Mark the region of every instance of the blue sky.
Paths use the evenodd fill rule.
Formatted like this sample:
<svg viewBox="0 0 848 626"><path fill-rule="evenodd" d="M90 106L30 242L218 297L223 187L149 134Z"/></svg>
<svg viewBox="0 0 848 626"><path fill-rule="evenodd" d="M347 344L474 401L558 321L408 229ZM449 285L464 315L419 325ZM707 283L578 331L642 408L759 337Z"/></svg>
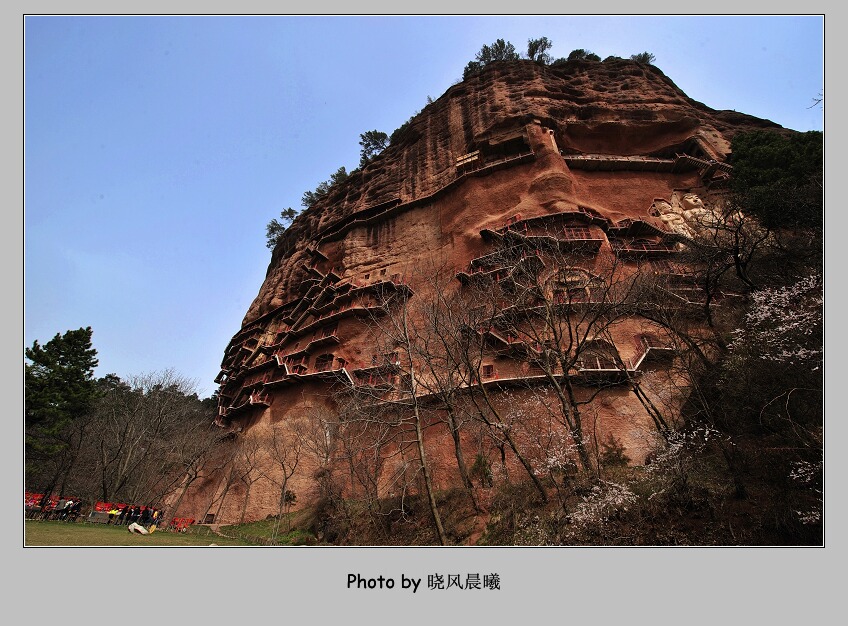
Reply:
<svg viewBox="0 0 848 626"><path fill-rule="evenodd" d="M630 16L410 16L406 17L178 16L32 16L25 18L25 251L25 347L70 329L91 325L100 365L95 374L127 376L170 368L197 382L201 397L211 395L223 351L260 287L270 259L264 236L265 224L286 207L300 208L300 197L340 167L355 168L359 158L359 134L374 128L389 133L452 85L481 46L503 37L523 51L529 38L549 37L555 58L581 47L605 56L653 52L656 65L688 95L714 109L735 109L800 131L823 130L823 109L810 106L824 88L823 18L812 16Z"/></svg>

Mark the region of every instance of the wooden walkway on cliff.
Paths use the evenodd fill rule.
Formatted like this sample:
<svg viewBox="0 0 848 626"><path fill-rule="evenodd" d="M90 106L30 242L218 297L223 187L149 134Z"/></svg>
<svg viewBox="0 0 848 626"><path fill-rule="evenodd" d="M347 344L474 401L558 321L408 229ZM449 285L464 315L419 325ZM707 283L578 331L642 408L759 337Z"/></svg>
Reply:
<svg viewBox="0 0 848 626"><path fill-rule="evenodd" d="M386 359L368 364L331 361L311 367L286 359L286 355L278 354L268 362L275 365L244 380L240 390L233 395L231 404L219 406L219 419L230 418L254 406L270 407L273 402L272 388L291 384L313 378L342 384L347 388L374 394L375 404L396 404L410 400L412 396L410 389L396 386L398 374L403 378L404 371L396 353L391 353ZM524 373L513 372L503 377L492 364L481 365L478 380L475 376L457 385L456 392L469 392L481 386L500 388L517 388L547 384L552 376L561 380L567 376L577 384L591 386L620 384L628 381L645 369L648 361L659 360L664 361L673 356L677 350L649 335L636 336L638 352L633 358L612 360L587 356L571 367L565 375L561 372L546 374L537 370ZM483 334L492 335L511 347L521 343L525 352L540 354L542 345L500 335L491 328L485 328ZM436 399L439 393L428 392L415 394L418 400Z"/></svg>
<svg viewBox="0 0 848 626"><path fill-rule="evenodd" d="M222 406L222 417L258 404L268 406L272 397L262 390L269 385L289 384L310 377L342 379L350 386L359 386L358 377L351 378L344 363L336 367L327 364L311 369L286 362L295 354L281 354L283 339L304 335L349 314L368 313L375 307L354 302L357 292L377 286L360 284L351 278L345 280L333 269L322 275L316 263L327 258L318 249L322 242L338 239L355 227L374 223L430 201L461 184L471 176L485 176L493 172L533 161L537 156L531 151L512 155L473 168L470 161L461 163L464 169L449 169L436 179L435 191L402 203L399 197L357 211L320 231L308 246L308 251L315 257L312 263L305 266L310 275L308 293L276 307L245 326L232 338L216 382L231 385L230 406ZM718 161L678 153L674 159L648 156L622 156L603 154L562 155L569 168L591 171L631 171L682 172L696 170L708 184L729 177L733 167ZM651 225L629 219L615 225L586 207L558 215L545 215L518 221L525 227L572 215L611 234L624 235L631 234L632 222L644 228ZM581 232L572 226L563 228L556 245L591 244L595 252L603 239ZM643 256L648 252L666 253L674 250L670 242L658 242L648 249L646 243L636 247L615 238L616 253L633 252ZM270 345L260 345L265 321L279 316L286 324ZM569 374L586 381L620 377L622 370L608 370L600 367ZM484 229L480 235L497 238L519 236L517 217L500 229ZM334 331L320 333L307 347L314 348L340 342ZM537 379L535 375L483 382L502 385ZM635 372L649 351L647 346L636 365L628 364L624 371ZM388 282L397 290L409 289L403 282L392 277ZM483 272L479 258L469 268L469 275ZM668 239L672 234L657 228L659 235ZM243 352L248 356L233 363L238 352ZM263 359L253 360L261 351L267 354ZM651 346L656 352L662 348Z"/></svg>
<svg viewBox="0 0 848 626"><path fill-rule="evenodd" d="M666 158L647 156L623 156L607 154L561 154L569 168L590 171L641 171L674 173L697 170L701 178L713 184L727 179L732 173L732 165L712 159L706 159L684 154L676 154L674 158Z"/></svg>

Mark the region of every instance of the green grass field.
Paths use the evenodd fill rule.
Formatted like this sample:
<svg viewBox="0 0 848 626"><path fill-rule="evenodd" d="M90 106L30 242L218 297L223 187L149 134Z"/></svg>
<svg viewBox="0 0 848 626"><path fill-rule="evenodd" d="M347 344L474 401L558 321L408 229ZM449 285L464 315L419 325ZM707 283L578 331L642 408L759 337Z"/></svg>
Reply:
<svg viewBox="0 0 848 626"><path fill-rule="evenodd" d="M257 545L240 538L232 539L215 534L209 528L202 526L191 527L186 533L158 531L148 535L140 535L129 532L126 526L116 526L83 522L69 523L54 521L25 520L25 546L80 547L106 546L111 547L208 547L213 543L219 546L246 546Z"/></svg>

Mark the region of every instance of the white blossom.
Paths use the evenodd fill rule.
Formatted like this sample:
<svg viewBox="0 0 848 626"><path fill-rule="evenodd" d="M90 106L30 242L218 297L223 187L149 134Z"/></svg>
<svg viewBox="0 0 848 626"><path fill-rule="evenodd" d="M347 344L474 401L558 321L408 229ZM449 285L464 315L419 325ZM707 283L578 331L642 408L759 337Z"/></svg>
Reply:
<svg viewBox="0 0 848 626"><path fill-rule="evenodd" d="M805 461L798 461L793 463L789 474L789 478L798 483L803 484L810 484L815 478L821 474L823 466L822 462L813 463Z"/></svg>
<svg viewBox="0 0 848 626"><path fill-rule="evenodd" d="M777 289L763 289L752 294L753 303L745 317L745 328L734 331L734 339L729 346L732 351L740 351L746 346L755 349L760 359L789 365L814 363L822 358L823 353L822 346L816 342L821 331L823 299L821 277L816 274L804 278L789 286Z"/></svg>
<svg viewBox="0 0 848 626"><path fill-rule="evenodd" d="M795 512L801 522L806 525L815 524L819 523L821 519L821 512L817 510L813 510L809 511L797 511Z"/></svg>
<svg viewBox="0 0 848 626"><path fill-rule="evenodd" d="M593 487L591 493L584 497L569 518L572 524L584 528L607 521L615 513L621 511L627 511L629 507L637 501L637 497L627 486L612 482L603 481Z"/></svg>

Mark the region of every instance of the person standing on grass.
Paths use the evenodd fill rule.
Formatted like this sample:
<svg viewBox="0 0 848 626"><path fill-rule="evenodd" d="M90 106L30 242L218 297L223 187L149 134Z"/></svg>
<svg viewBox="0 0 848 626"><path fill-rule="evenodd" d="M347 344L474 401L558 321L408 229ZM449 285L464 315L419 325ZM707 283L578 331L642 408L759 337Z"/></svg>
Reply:
<svg viewBox="0 0 848 626"><path fill-rule="evenodd" d="M147 507L143 507L139 520L139 524L145 527L149 526L151 522L151 510L149 506Z"/></svg>
<svg viewBox="0 0 848 626"><path fill-rule="evenodd" d="M59 519L65 506L66 502L64 495L62 495L59 500L57 504L53 510L53 519Z"/></svg>
<svg viewBox="0 0 848 626"><path fill-rule="evenodd" d="M81 513L82 501L78 499L69 510L69 521L76 522L78 518Z"/></svg>

